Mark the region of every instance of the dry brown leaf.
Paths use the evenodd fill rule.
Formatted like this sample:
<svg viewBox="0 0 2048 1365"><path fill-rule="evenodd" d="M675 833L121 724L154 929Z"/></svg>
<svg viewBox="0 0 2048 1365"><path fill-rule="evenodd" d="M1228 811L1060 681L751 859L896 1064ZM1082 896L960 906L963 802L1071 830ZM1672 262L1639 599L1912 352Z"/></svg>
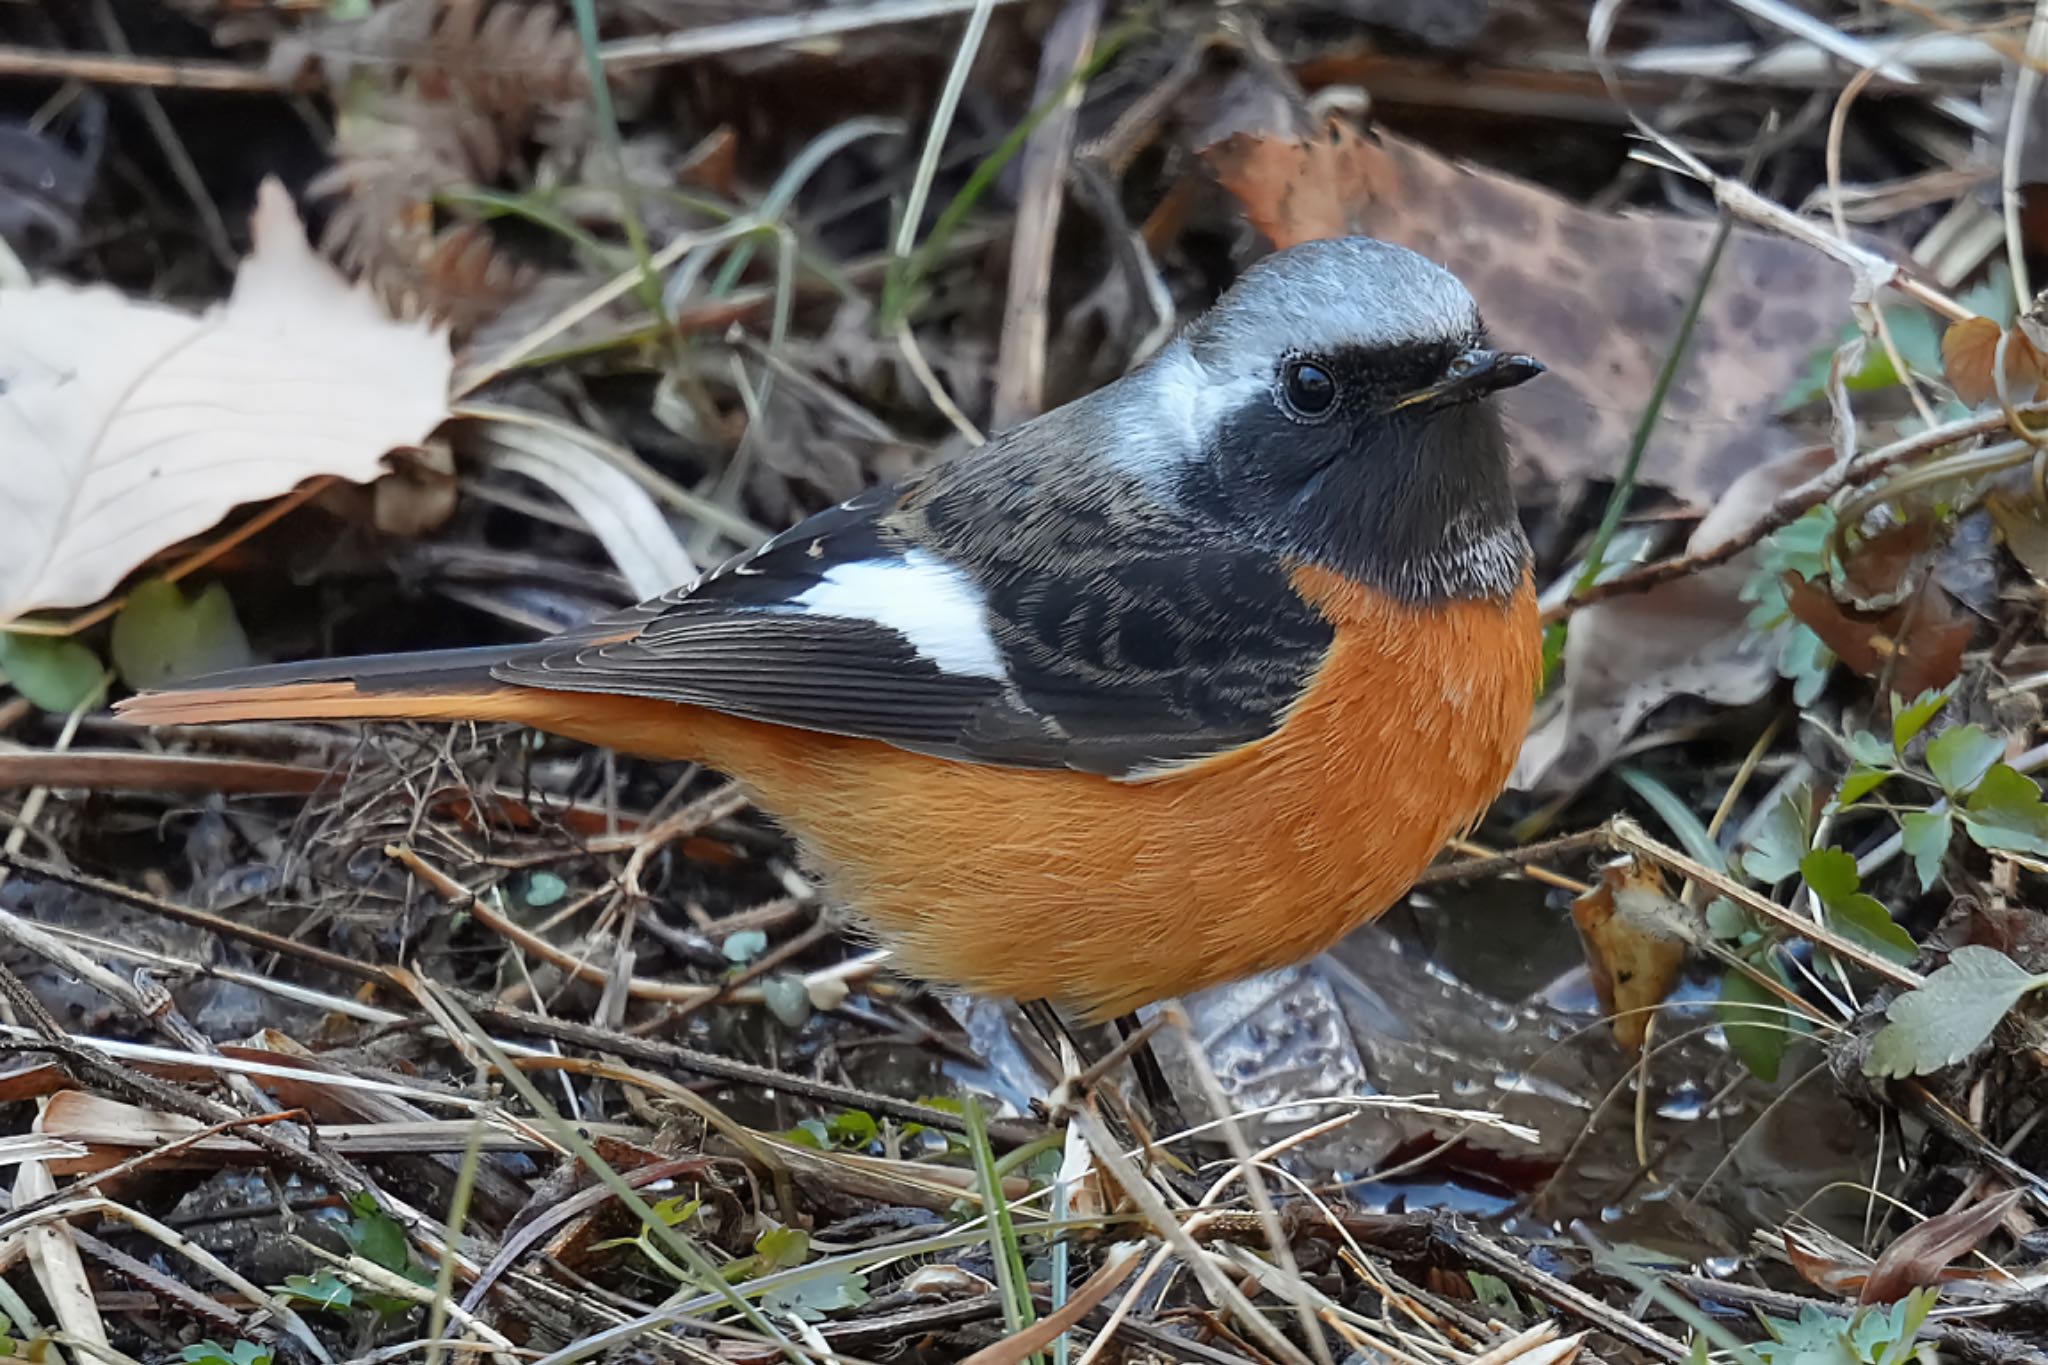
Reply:
<svg viewBox="0 0 2048 1365"><path fill-rule="evenodd" d="M2048 507L2033 497L2002 489L1987 491L1985 504L1994 524L1999 540L2037 583L2048 584Z"/></svg>
<svg viewBox="0 0 2048 1365"><path fill-rule="evenodd" d="M1996 366L1999 343L2007 334L1991 318L1976 316L1952 324L1943 335L1941 349L1945 376L1961 402L1973 408L1997 398ZM2013 329L2006 344L2006 371L2009 396L2014 403L2033 401L2048 378L2048 363L2023 330Z"/></svg>
<svg viewBox="0 0 2048 1365"><path fill-rule="evenodd" d="M84 606L106 596L134 567L173 544L208 530L237 505L281 495L317 475L366 482L383 474L390 450L419 444L446 417L451 358L445 333L423 324L398 324L312 252L287 191L274 180L264 183L254 218L255 252L243 262L229 300L202 316L124 296L111 289L55 283L0 294L0 623L37 609Z"/></svg>
<svg viewBox="0 0 2048 1365"><path fill-rule="evenodd" d="M1753 632L1746 623L1751 607L1739 597L1757 562L1753 549L1723 564L1635 595L1600 600L1571 618L1559 699L1528 735L1511 784L1522 791L1570 791L1602 770L1650 713L1674 697L1689 696L1722 706L1742 706L1760 699L1776 682L1775 639ZM1826 468L1833 457L1826 449L1811 449L1772 462L1747 473L1712 508L1687 541L1688 553L1711 549L1745 528L1780 496Z"/></svg>
<svg viewBox="0 0 2048 1365"><path fill-rule="evenodd" d="M727 198L736 197L738 136L730 125L720 125L697 143L674 168L673 175L678 185L703 189Z"/></svg>
<svg viewBox="0 0 2048 1365"><path fill-rule="evenodd" d="M1893 1303L1917 1289L1957 1277L1948 1270L1949 1263L1967 1254L1994 1231L2018 1204L2024 1192L2014 1189L1984 1200L1970 1207L1932 1216L1897 1237L1878 1258L1861 1286L1859 1301L1865 1304Z"/></svg>
<svg viewBox="0 0 2048 1365"><path fill-rule="evenodd" d="M1332 118L1320 134L1297 139L1239 132L1201 150L1222 185L1242 202L1248 219L1276 248L1365 231L1364 223L1352 216L1371 208L1376 151L1350 123Z"/></svg>
<svg viewBox="0 0 2048 1365"><path fill-rule="evenodd" d="M1909 698L1948 685L1960 671L1962 658L1976 632L1977 622L1936 579L1934 561L1940 551L1932 518L1918 517L1870 536L1845 552L1841 586L1835 589L1787 574L1785 586L1790 613L1814 632L1849 668L1866 678L1887 678L1887 692Z"/></svg>
<svg viewBox="0 0 2048 1365"><path fill-rule="evenodd" d="M460 498L453 452L445 441L435 440L394 457L395 470L376 481L371 490L373 524L384 534L406 538L422 537L442 527L453 514Z"/></svg>
<svg viewBox="0 0 2048 1365"><path fill-rule="evenodd" d="M1996 392L1992 374L1997 343L2003 333L1998 323L1988 317L1976 316L1952 324L1943 335L1941 345L1944 374L1959 400L1972 407L1986 401Z"/></svg>
<svg viewBox="0 0 2048 1365"><path fill-rule="evenodd" d="M1641 1050L1655 1007L1667 998L1679 977L1687 945L1671 929L1683 912L1673 901L1661 873L1651 865L1631 857L1602 868L1600 882L1573 901L1572 912L1602 1009L1611 1019L1616 1041L1633 1053Z"/></svg>
<svg viewBox="0 0 2048 1365"><path fill-rule="evenodd" d="M1781 1239L1789 1261L1802 1277L1815 1286L1833 1294L1844 1296L1856 1293L1864 1283L1870 1268L1869 1257L1829 1235L1806 1229L1795 1230L1789 1227L1781 1230Z"/></svg>
<svg viewBox="0 0 2048 1365"><path fill-rule="evenodd" d="M1588 210L1534 185L1455 162L1379 129L1369 141L1338 121L1306 139L1259 129L1217 139L1205 154L1256 225L1282 242L1355 231L1410 247L1443 264L1467 283L1499 341L1532 352L1550 368L1548 376L1503 397L1516 448L1552 478L1611 477L1627 449L1645 396L1672 345L1716 228L1710 220ZM1773 419L1778 400L1849 316L1850 278L1845 270L1804 247L1747 229L1732 234L1643 462L1642 480L1704 507L1725 493L1741 474L1793 448L1795 438Z"/></svg>

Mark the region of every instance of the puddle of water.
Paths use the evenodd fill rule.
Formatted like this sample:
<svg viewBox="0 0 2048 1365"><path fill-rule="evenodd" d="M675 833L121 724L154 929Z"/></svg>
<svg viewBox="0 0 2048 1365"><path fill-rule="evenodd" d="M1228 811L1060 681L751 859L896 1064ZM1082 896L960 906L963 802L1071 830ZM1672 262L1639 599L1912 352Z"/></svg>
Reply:
<svg viewBox="0 0 2048 1365"><path fill-rule="evenodd" d="M1521 1214L1532 1232L1584 1220L1610 1242L1628 1242L1694 1260L1743 1251L1752 1229L1776 1226L1795 1207L1849 1235L1860 1225L1863 1204L1849 1191L1813 1199L1831 1181L1868 1181L1874 1158L1873 1133L1820 1072L1817 1048L1795 1045L1775 1086L1744 1076L1714 1024L1712 977L1689 978L1660 1015L1647 1072L1615 1043L1600 1014L1566 904L1532 884L1498 881L1407 906L1355 934L1308 968L1217 991L1189 1003L1213 1064L1236 1105L1255 1108L1341 1094L1395 1096L1433 1093L1451 1107L1489 1110L1536 1131L1534 1144L1480 1130L1471 1145L1521 1159L1530 1167L1514 1181L1475 1178L1468 1162L1440 1161L1397 1179L1372 1178L1422 1142L1453 1136L1457 1123L1413 1114L1375 1113L1294 1158L1304 1175L1348 1184L1348 1196L1372 1206ZM1309 1111L1299 1108L1266 1121L1265 1141L1299 1129Z"/></svg>

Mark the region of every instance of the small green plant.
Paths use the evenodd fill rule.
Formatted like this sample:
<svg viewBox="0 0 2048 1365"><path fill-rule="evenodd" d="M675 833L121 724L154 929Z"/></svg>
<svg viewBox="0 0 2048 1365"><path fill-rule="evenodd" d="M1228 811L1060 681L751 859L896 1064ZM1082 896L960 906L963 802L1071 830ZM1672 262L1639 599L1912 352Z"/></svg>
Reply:
<svg viewBox="0 0 2048 1365"><path fill-rule="evenodd" d="M764 931L756 929L738 931L727 936L721 946L721 951L729 963L742 967L753 961L767 948L768 936Z"/></svg>
<svg viewBox="0 0 2048 1365"><path fill-rule="evenodd" d="M179 1358L189 1365L272 1365L273 1353L270 1348L247 1340L238 1341L229 1347L211 1338L184 1348Z"/></svg>
<svg viewBox="0 0 2048 1365"><path fill-rule="evenodd" d="M1908 749L1950 700L1946 692L1930 692L1908 704L1896 700L1891 745L1866 732L1851 732L1843 742L1853 764L1833 799L1836 811L1856 809L1884 794L1883 807L1899 819L1904 852L1911 858L1923 891L1934 886L1958 827L1973 842L1987 850L2048 855L2048 809L2035 782L2002 761L2005 741L1975 724L1953 725L1926 742L1916 763L1908 758ZM1927 802L1897 795L1903 785L1928 795Z"/></svg>
<svg viewBox="0 0 2048 1365"><path fill-rule="evenodd" d="M378 1206L373 1197L366 1192L359 1192L350 1198L350 1217L340 1225L341 1235L355 1254L385 1270L430 1288L435 1282L434 1275L415 1260L405 1230ZM396 1295L366 1294L350 1301L366 1306L387 1317L394 1317L406 1312L415 1306L410 1300Z"/></svg>
<svg viewBox="0 0 2048 1365"><path fill-rule="evenodd" d="M0 631L0 673L29 703L45 711L64 715L91 703L104 684L106 669L91 649L72 638Z"/></svg>
<svg viewBox="0 0 2048 1365"><path fill-rule="evenodd" d="M273 1287L273 1291L293 1305L344 1314L355 1305L354 1289L328 1268L315 1275L290 1275L283 1284Z"/></svg>
<svg viewBox="0 0 2048 1365"><path fill-rule="evenodd" d="M1839 527L1834 509L1824 502L1762 541L1757 550L1757 569L1741 591L1741 599L1755 604L1746 622L1752 631L1764 632L1782 629L1777 666L1779 674L1793 683L1795 701L1802 706L1810 705L1819 695L1837 659L1812 630L1793 617L1784 581L1788 573L1808 582L1826 577L1840 569L1835 549Z"/></svg>
<svg viewBox="0 0 2048 1365"><path fill-rule="evenodd" d="M639 1250L651 1262L682 1282L689 1278L665 1255L653 1245L650 1227L643 1226L636 1236L610 1239L593 1244L593 1250L630 1246ZM651 1210L666 1228L677 1229L701 1213L702 1199L681 1195L658 1201Z"/></svg>
<svg viewBox="0 0 2048 1365"><path fill-rule="evenodd" d="M2001 1020L2025 996L2048 985L2048 974L2030 973L1999 951L1976 944L1958 948L1946 963L1917 988L1896 997L1887 1008L1888 1023L1876 1034L1865 1068L1869 1075L1894 1078L1932 1072L1965 1059L1986 1041Z"/></svg>
<svg viewBox="0 0 2048 1365"><path fill-rule="evenodd" d="M1763 1321L1775 1340L1751 1348L1763 1365L1932 1365L1937 1358L1933 1346L1916 1344L1915 1337L1937 1301L1937 1291L1922 1288L1894 1305L1866 1307L1845 1318L1814 1308L1804 1309L1796 1321L1765 1317Z"/></svg>
<svg viewBox="0 0 2048 1365"><path fill-rule="evenodd" d="M807 1118L784 1134L785 1139L795 1144L821 1150L867 1151L880 1137L880 1126L871 1114L858 1110L847 1110L826 1119Z"/></svg>
<svg viewBox="0 0 2048 1365"><path fill-rule="evenodd" d="M2048 805L2035 781L2003 762L2004 741L1976 724L1955 724L1921 742L1952 694L1932 690L1909 702L1894 696L1890 736L1852 730L1840 740L1851 764L1828 805L1829 812L1882 811L1898 821L1901 845L1924 892L1938 881L1958 831L1982 849L2048 856ZM1903 1076L1934 1071L1970 1055L2021 997L2047 983L1991 949L1965 948L1921 987L1895 1000L1867 1065L1873 1076ZM1845 848L1813 845L1813 795L1803 788L1784 797L1757 822L1735 865L1744 876L1768 889L1798 875L1839 933L1900 964L1912 962L1918 947L1885 907L1863 889L1857 861ZM1793 1027L1772 993L1746 974L1731 969L1722 979L1721 1016L1731 1049L1761 1079L1774 1080ZM1707 927L1755 969L1791 986L1776 953L1777 932L1723 898L1707 906Z"/></svg>

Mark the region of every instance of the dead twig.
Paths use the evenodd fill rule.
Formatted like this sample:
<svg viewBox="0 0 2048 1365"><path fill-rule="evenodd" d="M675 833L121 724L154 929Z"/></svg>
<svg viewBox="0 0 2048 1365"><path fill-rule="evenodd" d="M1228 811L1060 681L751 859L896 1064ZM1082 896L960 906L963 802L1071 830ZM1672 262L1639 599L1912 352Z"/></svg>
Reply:
<svg viewBox="0 0 2048 1365"><path fill-rule="evenodd" d="M1984 436L2009 427L2009 417L1997 411L1933 427L1859 456L1804 483L1778 497L1763 515L1734 537L1708 549L1649 564L1587 587L1544 613L1545 625L1567 618L1581 608L1601 600L1643 592L1727 562L1838 493L1868 483L1904 463L1967 439ZM2021 418L2048 416L2048 404L2035 403L2015 408Z"/></svg>
<svg viewBox="0 0 2048 1365"><path fill-rule="evenodd" d="M1071 160L1082 88L1077 84L1042 120L1026 142L1022 158L1020 205L1013 233L1005 317L1002 327L991 426L1000 431L1042 411L1053 248L1062 214L1067 168ZM1068 0L1043 43L1034 109L1054 97L1071 76L1089 62L1102 17L1103 0Z"/></svg>
<svg viewBox="0 0 2048 1365"><path fill-rule="evenodd" d="M89 82L96 84L263 94L289 93L291 87L262 69L216 59L140 57L129 54L85 53L0 45L0 76Z"/></svg>

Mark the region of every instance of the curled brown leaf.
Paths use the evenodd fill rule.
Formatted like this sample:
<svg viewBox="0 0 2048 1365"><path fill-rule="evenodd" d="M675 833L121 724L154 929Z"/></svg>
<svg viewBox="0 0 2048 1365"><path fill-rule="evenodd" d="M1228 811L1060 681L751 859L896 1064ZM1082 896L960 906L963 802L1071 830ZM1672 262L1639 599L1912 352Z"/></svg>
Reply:
<svg viewBox="0 0 2048 1365"><path fill-rule="evenodd" d="M1941 347L1945 376L1959 399L1972 408L1993 400L1998 394L1997 375L1998 356L2001 340L2005 341L2005 365L2008 395L2014 403L2033 401L2048 378L2048 364L2025 330L2015 329L2009 335L1992 319L1978 315L1951 325L1944 334Z"/></svg>
<svg viewBox="0 0 2048 1365"><path fill-rule="evenodd" d="M1899 1236L1880 1254L1861 1286L1859 1301L1865 1304L1892 1303L1914 1291L1956 1276L1946 1270L1951 1262L1969 1253L1998 1227L2023 1196L2016 1188L1983 1200L1967 1208L1932 1216Z"/></svg>

